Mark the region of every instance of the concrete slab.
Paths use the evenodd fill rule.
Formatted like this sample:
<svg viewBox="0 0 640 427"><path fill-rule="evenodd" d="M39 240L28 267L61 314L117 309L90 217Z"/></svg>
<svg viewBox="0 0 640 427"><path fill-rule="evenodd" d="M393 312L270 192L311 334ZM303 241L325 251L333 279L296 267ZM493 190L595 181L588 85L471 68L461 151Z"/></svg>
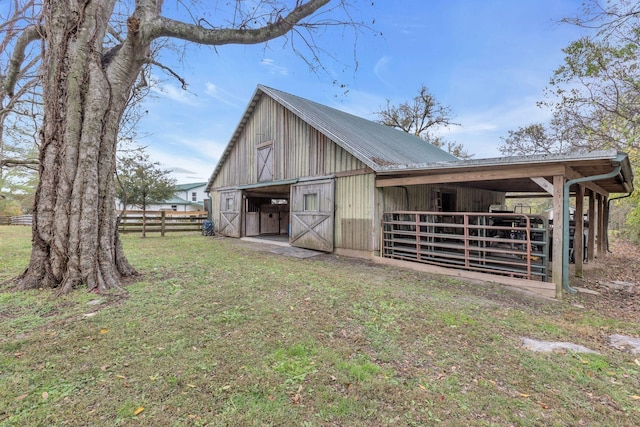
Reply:
<svg viewBox="0 0 640 427"><path fill-rule="evenodd" d="M640 338L636 338L618 334L614 334L609 337L610 341L610 345L615 348L621 350L628 352L632 354L640 354Z"/></svg>
<svg viewBox="0 0 640 427"><path fill-rule="evenodd" d="M571 351L578 353L586 353L599 354L598 352L583 346L567 342L561 342L539 341L527 338L521 338L524 347L532 351L537 352Z"/></svg>
<svg viewBox="0 0 640 427"><path fill-rule="evenodd" d="M323 254L323 252L319 252L317 251L289 246L285 247L279 247L269 250L269 252L281 255L299 258L301 259L308 258L319 255Z"/></svg>

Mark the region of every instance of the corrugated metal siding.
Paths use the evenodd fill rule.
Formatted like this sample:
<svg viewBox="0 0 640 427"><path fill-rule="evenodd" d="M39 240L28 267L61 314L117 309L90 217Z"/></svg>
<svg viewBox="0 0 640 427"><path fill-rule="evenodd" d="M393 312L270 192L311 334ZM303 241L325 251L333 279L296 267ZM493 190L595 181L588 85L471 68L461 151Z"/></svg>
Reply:
<svg viewBox="0 0 640 427"><path fill-rule="evenodd" d="M489 206L493 204L504 204L505 198L504 193L449 185L433 184L435 185L419 185L403 187L386 187L383 192L384 198L383 202L385 211L402 210L410 210L427 211L436 210L434 198L434 193L437 189L442 192L456 192L456 211L461 212L488 212Z"/></svg>
<svg viewBox="0 0 640 427"><path fill-rule="evenodd" d="M375 179L373 174L336 178L335 201L336 205L335 218L335 247L339 248L366 251L374 250L375 232L374 227L374 194L375 188L374 183Z"/></svg>

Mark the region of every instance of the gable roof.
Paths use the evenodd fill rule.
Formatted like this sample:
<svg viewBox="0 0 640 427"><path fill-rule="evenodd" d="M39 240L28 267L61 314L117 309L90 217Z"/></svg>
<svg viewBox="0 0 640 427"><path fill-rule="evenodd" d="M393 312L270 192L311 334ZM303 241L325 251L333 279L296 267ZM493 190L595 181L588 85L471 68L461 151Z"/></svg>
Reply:
<svg viewBox="0 0 640 427"><path fill-rule="evenodd" d="M456 157L413 135L351 114L284 92L258 84L251 100L232 137L210 178L207 188L210 188L222 165L225 161L262 96L268 96L295 114L301 119L325 135L374 171L381 171L388 166L457 161Z"/></svg>

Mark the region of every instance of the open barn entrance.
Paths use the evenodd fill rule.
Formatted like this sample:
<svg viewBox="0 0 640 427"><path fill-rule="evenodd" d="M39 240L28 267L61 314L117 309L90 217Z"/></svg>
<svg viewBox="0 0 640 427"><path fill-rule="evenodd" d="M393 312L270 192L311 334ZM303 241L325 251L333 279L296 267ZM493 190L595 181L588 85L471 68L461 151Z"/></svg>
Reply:
<svg viewBox="0 0 640 427"><path fill-rule="evenodd" d="M244 206L245 210L244 219L244 236L249 237L261 236L275 238L282 237L278 240L288 240L289 221L289 193L273 193L268 195L246 192L244 199Z"/></svg>

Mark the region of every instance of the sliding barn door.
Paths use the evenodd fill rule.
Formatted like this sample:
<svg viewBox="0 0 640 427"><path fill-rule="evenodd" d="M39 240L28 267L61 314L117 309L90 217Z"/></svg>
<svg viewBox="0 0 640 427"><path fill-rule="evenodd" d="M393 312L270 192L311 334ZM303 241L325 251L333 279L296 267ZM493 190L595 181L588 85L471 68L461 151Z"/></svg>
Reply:
<svg viewBox="0 0 640 427"><path fill-rule="evenodd" d="M220 207L220 219L217 232L222 235L230 237L241 237L241 208L242 194L241 190L221 192Z"/></svg>
<svg viewBox="0 0 640 427"><path fill-rule="evenodd" d="M290 244L294 246L328 252L332 252L334 247L334 179L323 180L298 183L291 186L290 209Z"/></svg>

